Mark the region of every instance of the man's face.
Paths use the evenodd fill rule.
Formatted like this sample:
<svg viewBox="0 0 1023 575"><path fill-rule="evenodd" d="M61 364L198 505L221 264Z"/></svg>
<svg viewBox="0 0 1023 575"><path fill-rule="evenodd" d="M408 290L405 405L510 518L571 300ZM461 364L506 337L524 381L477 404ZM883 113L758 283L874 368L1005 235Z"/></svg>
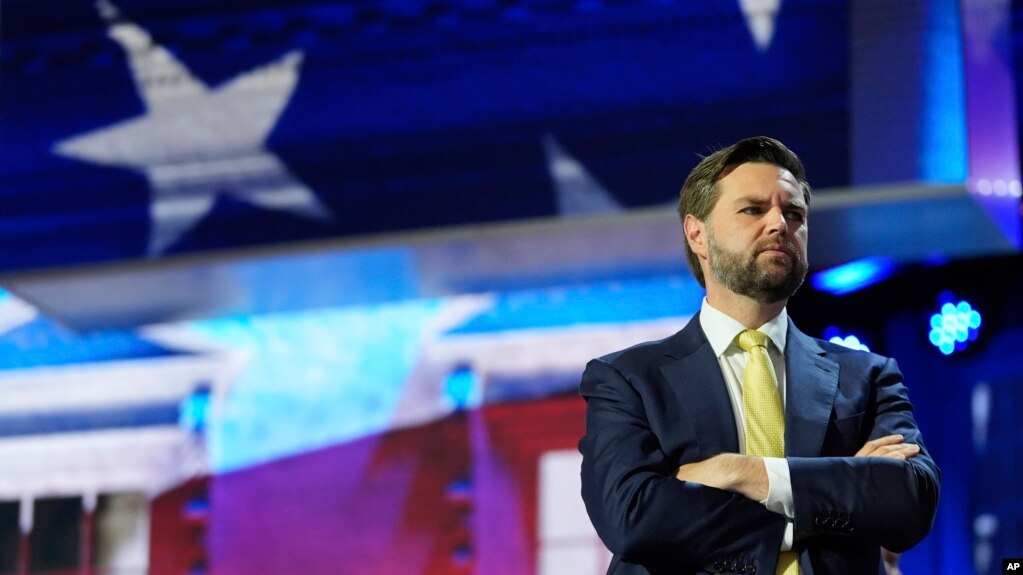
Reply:
<svg viewBox="0 0 1023 575"><path fill-rule="evenodd" d="M767 163L748 163L737 166L718 181L720 196L706 222L707 248L710 271L717 283L737 294L749 297L761 303L774 303L790 297L803 282L807 271L807 208L800 185L788 170Z"/></svg>

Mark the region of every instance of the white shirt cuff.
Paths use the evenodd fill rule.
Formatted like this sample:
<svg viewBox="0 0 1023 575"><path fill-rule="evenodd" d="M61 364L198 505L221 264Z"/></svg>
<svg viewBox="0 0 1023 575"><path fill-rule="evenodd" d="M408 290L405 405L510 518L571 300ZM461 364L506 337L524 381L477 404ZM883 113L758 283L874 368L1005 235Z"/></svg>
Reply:
<svg viewBox="0 0 1023 575"><path fill-rule="evenodd" d="M794 507L790 475L788 463L786 458L770 457L763 458L768 477L769 485L768 498L760 502L769 510L782 515L788 520L782 542L781 551L791 550L793 541L793 527Z"/></svg>

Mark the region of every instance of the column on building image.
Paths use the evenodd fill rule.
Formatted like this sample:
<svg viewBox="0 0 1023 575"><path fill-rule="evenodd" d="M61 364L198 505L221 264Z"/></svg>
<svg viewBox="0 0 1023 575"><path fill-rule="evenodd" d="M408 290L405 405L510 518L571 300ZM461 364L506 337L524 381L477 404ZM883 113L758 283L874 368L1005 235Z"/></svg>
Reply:
<svg viewBox="0 0 1023 575"><path fill-rule="evenodd" d="M93 524L94 543L91 547L92 565L97 573L109 573L119 575L147 575L150 550L150 513L149 502L143 492L124 492L99 495L97 502Z"/></svg>
<svg viewBox="0 0 1023 575"><path fill-rule="evenodd" d="M149 552L149 502L143 492L127 492L101 495L42 497L0 502L0 575L27 575L56 572L89 575L103 573L122 575L147 575Z"/></svg>
<svg viewBox="0 0 1023 575"><path fill-rule="evenodd" d="M20 501L0 501L0 575L12 575L19 572L19 551L21 547L22 534L19 525Z"/></svg>

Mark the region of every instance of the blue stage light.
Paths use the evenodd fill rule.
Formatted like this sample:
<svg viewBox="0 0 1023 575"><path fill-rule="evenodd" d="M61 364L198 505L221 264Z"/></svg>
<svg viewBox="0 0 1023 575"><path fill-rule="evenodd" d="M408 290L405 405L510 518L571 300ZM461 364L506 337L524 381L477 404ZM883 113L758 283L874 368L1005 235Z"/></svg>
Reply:
<svg viewBox="0 0 1023 575"><path fill-rule="evenodd" d="M930 324L929 341L945 355L950 355L955 352L964 350L969 343L977 338L982 321L981 315L968 301L960 301L956 303L947 300L941 307L939 312L934 314L930 318Z"/></svg>
<svg viewBox="0 0 1023 575"><path fill-rule="evenodd" d="M868 346L864 344L854 335L843 337L835 336L829 339L830 342L845 346L851 349L855 349L865 351L870 351Z"/></svg>
<svg viewBox="0 0 1023 575"><path fill-rule="evenodd" d="M869 257L843 264L814 274L811 278L811 285L816 289L836 295L847 294L884 280L892 275L896 269L896 265L889 259L882 257Z"/></svg>
<svg viewBox="0 0 1023 575"><path fill-rule="evenodd" d="M469 367L458 367L446 377L444 389L446 397L452 402L457 409L463 409L478 406L482 399L479 379Z"/></svg>
<svg viewBox="0 0 1023 575"><path fill-rule="evenodd" d="M463 476L456 479L449 484L446 490L446 497L448 501L455 502L466 502L472 500L473 490L472 479L468 476Z"/></svg>
<svg viewBox="0 0 1023 575"><path fill-rule="evenodd" d="M866 351L870 351L869 347L857 336L852 334L847 335L843 335L837 327L831 326L824 331L824 336L829 342L838 344L851 349Z"/></svg>
<svg viewBox="0 0 1023 575"><path fill-rule="evenodd" d="M204 431L207 425L211 404L211 388L207 385L202 385L181 401L179 408L179 425L187 431L197 433Z"/></svg>

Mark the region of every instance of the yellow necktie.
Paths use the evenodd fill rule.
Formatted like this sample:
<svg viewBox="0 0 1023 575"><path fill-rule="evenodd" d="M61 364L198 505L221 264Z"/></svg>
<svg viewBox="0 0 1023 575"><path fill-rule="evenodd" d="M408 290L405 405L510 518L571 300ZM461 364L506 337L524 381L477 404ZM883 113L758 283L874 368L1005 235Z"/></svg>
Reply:
<svg viewBox="0 0 1023 575"><path fill-rule="evenodd" d="M738 344L749 356L743 376L742 389L745 430L746 454L764 457L784 457L784 440L785 420L775 372L767 348L768 336L760 331L748 330L739 333ZM789 551L780 553L775 575L795 575L799 573L796 552Z"/></svg>

